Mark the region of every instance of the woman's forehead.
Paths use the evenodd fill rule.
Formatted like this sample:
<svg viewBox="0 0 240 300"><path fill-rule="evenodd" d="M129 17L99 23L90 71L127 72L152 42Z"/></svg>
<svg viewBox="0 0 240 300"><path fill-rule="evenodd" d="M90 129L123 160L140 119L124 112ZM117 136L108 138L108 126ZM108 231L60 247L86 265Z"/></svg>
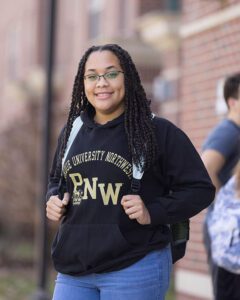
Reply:
<svg viewBox="0 0 240 300"><path fill-rule="evenodd" d="M87 71L89 70L106 69L106 70L111 68L112 67L120 67L119 59L117 57L114 53L108 50L103 50L105 51L96 51L91 53L88 58L85 65L85 70Z"/></svg>

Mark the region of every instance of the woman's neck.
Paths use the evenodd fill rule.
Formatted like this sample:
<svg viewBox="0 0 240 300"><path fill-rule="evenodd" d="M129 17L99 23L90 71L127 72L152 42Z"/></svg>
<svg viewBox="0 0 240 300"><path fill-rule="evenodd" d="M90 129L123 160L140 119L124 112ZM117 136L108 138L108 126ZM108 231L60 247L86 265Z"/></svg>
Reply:
<svg viewBox="0 0 240 300"><path fill-rule="evenodd" d="M110 121L114 120L115 119L121 115L124 111L124 109L122 110L118 110L118 111L107 114L104 114L100 112L96 112L95 116L94 117L94 121L99 124L103 125Z"/></svg>

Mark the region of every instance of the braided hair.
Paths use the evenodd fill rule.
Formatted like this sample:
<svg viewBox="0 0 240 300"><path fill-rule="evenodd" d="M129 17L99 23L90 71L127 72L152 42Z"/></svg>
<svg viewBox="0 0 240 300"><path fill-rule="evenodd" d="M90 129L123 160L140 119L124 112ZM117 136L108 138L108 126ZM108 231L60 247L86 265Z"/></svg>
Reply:
<svg viewBox="0 0 240 300"><path fill-rule="evenodd" d="M147 99L146 94L141 83L139 75L129 53L116 44L107 44L102 46L93 46L88 49L83 56L79 64L78 71L74 83L72 94L72 98L69 115L62 139L58 157L56 170L57 174L60 174L62 166L62 159L64 155L67 143L75 118L79 116L81 112L91 105L86 97L84 89L84 79L85 65L91 53L98 51L111 51L118 58L124 73L125 94L124 101L125 108L124 111L124 117L125 129L127 136L129 150L132 156L132 160L137 166L145 171L153 164L157 156L157 145L156 140L150 107L150 101ZM145 159L143 163L142 157Z"/></svg>

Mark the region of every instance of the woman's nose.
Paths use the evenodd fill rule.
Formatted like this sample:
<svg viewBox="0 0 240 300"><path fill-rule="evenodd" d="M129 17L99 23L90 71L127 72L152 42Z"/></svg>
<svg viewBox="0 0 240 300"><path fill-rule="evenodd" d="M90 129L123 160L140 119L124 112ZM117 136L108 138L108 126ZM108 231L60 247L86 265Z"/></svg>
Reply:
<svg viewBox="0 0 240 300"><path fill-rule="evenodd" d="M104 86L108 85L108 81L106 80L104 76L100 76L97 81L96 87L97 85L97 87Z"/></svg>

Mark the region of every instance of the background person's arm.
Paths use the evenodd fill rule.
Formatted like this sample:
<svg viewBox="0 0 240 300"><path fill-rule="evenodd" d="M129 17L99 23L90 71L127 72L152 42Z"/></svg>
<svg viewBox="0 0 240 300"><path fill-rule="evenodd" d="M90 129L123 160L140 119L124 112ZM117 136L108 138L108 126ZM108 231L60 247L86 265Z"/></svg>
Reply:
<svg viewBox="0 0 240 300"><path fill-rule="evenodd" d="M207 149L202 153L201 157L206 168L213 183L216 188L216 193L220 189L221 185L218 175L225 163L225 157L219 152L215 150L210 149Z"/></svg>

